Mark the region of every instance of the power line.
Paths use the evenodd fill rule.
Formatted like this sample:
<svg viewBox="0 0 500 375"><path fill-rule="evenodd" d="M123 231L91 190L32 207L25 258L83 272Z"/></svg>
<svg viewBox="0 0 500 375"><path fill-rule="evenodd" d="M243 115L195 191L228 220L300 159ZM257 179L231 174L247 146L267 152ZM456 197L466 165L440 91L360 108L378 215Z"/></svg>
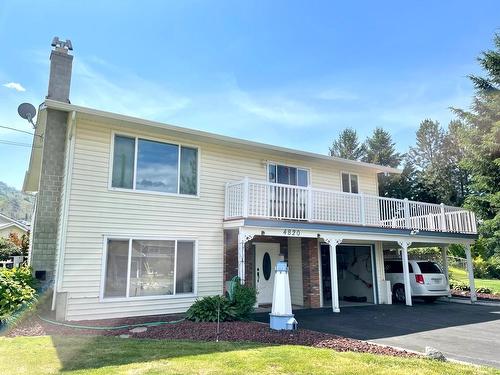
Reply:
<svg viewBox="0 0 500 375"><path fill-rule="evenodd" d="M13 146L28 147L32 148L30 147L40 148L40 146L32 146L31 144L16 142L11 141L7 140L1 140L0 138L0 144L4 144Z"/></svg>
<svg viewBox="0 0 500 375"><path fill-rule="evenodd" d="M30 132L18 129L12 127L2 126L0 124L0 128L3 128L16 131L32 135L36 135L35 134Z"/></svg>

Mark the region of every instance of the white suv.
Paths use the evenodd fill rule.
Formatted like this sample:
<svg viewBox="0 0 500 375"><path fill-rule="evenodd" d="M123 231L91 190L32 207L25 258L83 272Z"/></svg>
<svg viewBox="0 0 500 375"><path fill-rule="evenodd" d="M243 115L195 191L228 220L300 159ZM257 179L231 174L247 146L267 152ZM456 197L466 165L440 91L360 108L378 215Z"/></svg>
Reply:
<svg viewBox="0 0 500 375"><path fill-rule="evenodd" d="M421 297L427 302L434 302L437 298L448 295L449 287L448 281L441 269L435 262L416 260L409 260L409 267L411 291L412 297ZM392 289L394 302L405 303L405 296L402 261L400 260L385 260L385 279L390 281Z"/></svg>

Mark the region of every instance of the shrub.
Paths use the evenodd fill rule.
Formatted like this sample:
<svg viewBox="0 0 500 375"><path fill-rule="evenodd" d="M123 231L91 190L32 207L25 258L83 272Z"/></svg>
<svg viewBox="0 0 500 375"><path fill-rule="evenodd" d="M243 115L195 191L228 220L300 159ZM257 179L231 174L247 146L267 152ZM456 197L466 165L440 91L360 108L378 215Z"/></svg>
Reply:
<svg viewBox="0 0 500 375"><path fill-rule="evenodd" d="M0 237L0 260L6 260L11 256L19 255L23 255L22 250L22 249L7 239L3 238Z"/></svg>
<svg viewBox="0 0 500 375"><path fill-rule="evenodd" d="M234 309L231 305L230 301L225 296L208 296L197 300L188 310L186 314L186 319L198 322L215 322L219 319L220 321L233 320L235 317Z"/></svg>
<svg viewBox="0 0 500 375"><path fill-rule="evenodd" d="M481 288L476 288L476 292L479 293L488 294L492 294L492 290L490 288L484 287L479 287Z"/></svg>
<svg viewBox="0 0 500 375"><path fill-rule="evenodd" d="M473 261L474 276L478 278L489 278L488 266L488 262L481 257L482 256L477 256Z"/></svg>
<svg viewBox="0 0 500 375"><path fill-rule="evenodd" d="M16 313L25 308L30 308L36 300L35 281L32 275L32 270L28 267L21 267L8 270L10 269L0 269L0 320L2 323L8 321Z"/></svg>
<svg viewBox="0 0 500 375"><path fill-rule="evenodd" d="M254 307L257 301L257 297L256 288L250 287L237 283L234 289L232 304L233 308L234 307L236 319L241 320L249 320L250 316L254 311Z"/></svg>
<svg viewBox="0 0 500 375"><path fill-rule="evenodd" d="M464 291L469 291L470 289L468 285L460 281L451 279L450 282L450 288L455 290Z"/></svg>
<svg viewBox="0 0 500 375"><path fill-rule="evenodd" d="M221 296L217 296L205 297L196 301L189 309L186 314L186 319L201 322L215 322L219 318L220 321L242 320L248 320L255 307L256 299L256 292L255 288L242 285L239 283L239 279L235 278L233 281L230 292L227 297Z"/></svg>

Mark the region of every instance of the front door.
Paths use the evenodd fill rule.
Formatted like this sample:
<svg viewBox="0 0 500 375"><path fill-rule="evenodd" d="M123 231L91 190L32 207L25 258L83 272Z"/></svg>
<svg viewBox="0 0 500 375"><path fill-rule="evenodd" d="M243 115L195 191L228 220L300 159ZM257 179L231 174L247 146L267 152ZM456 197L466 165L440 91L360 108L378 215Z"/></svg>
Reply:
<svg viewBox="0 0 500 375"><path fill-rule="evenodd" d="M259 305L272 303L275 271L274 270L277 263L279 261L280 247L280 243L255 243L255 276L257 293L257 302Z"/></svg>

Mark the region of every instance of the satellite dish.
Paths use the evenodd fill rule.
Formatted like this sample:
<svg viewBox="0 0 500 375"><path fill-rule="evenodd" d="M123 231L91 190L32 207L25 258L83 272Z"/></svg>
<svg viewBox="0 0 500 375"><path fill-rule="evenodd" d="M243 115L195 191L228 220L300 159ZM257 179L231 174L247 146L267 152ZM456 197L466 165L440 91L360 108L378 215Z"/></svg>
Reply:
<svg viewBox="0 0 500 375"><path fill-rule="evenodd" d="M23 103L19 105L18 109L18 113L21 118L25 119L31 123L34 128L35 128L35 123L34 125L33 119L36 115L36 109L32 104L28 103Z"/></svg>

